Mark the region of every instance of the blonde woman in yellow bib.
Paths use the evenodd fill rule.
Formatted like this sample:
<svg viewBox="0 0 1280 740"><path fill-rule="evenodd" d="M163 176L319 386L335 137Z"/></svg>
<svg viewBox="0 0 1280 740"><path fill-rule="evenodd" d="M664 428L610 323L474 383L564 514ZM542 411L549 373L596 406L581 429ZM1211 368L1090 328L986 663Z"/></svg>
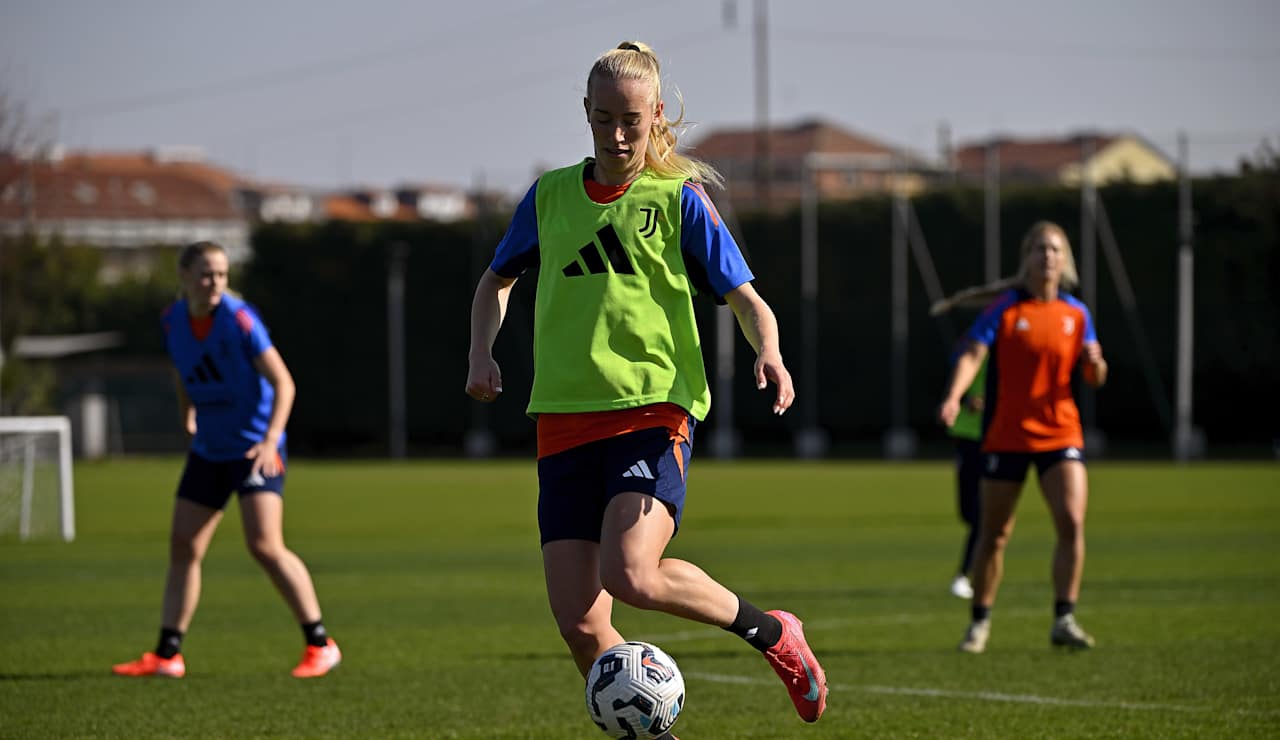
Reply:
<svg viewBox="0 0 1280 740"><path fill-rule="evenodd" d="M747 340L757 352L753 377L760 390L774 384L773 412L782 415L794 401L793 383L781 357L776 316L751 285L753 274L702 186L721 182L713 168L675 152L679 123L666 118L656 54L644 43L626 42L598 57L589 73L584 108L594 141L594 157L542 175L522 200L491 264L479 281L472 306L467 394L480 401L495 401L502 391L501 372L491 352L514 282L530 268L539 266L534 325L534 380L527 411L537 419L539 490L538 510L546 584L552 613L579 670L585 677L597 655L624 641L611 622L614 601L718 626L737 634L762 653L784 682L801 718L816 722L826 705L826 680L794 614L759 610L691 563L662 555L680 525L695 425L708 413L710 399L692 300L704 293L731 307Z"/></svg>

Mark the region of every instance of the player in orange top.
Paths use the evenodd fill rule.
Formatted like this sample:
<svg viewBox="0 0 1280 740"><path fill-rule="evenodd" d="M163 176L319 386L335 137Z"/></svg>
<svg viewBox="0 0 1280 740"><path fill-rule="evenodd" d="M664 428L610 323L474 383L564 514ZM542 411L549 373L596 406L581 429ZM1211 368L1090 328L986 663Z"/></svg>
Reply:
<svg viewBox="0 0 1280 740"><path fill-rule="evenodd" d="M982 519L973 568L972 620L959 650L972 653L984 652L990 629L990 613L1002 575L1004 551L1013 528L1016 507L1028 466L1034 464L1058 536L1053 559L1055 618L1050 635L1051 644L1079 649L1092 647L1095 641L1075 622L1074 609L1079 592L1084 558L1084 523L1088 493L1080 418L1071 390L1072 373L1079 362L1085 382L1097 388L1105 382L1108 369L1087 308L1076 298L1060 291L1074 287L1078 280L1069 242L1061 226L1042 220L1031 227L1022 242L1022 267L1015 278L990 287L1005 287L968 331L969 346L956 361L949 387L938 413L941 421L950 428L960 409L960 400L990 351L983 435Z"/></svg>

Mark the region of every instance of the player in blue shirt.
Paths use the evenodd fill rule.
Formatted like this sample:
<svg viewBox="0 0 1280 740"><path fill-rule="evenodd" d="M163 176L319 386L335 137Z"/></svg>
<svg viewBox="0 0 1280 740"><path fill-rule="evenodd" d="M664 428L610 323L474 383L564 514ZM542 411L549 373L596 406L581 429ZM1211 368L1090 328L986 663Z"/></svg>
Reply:
<svg viewBox="0 0 1280 740"><path fill-rule="evenodd" d="M299 557L285 546L282 527L285 468L285 428L295 395L294 381L255 310L241 299L227 292L228 259L223 247L208 241L189 245L181 253L178 266L183 296L164 310L162 318L166 348L173 364L184 429L192 436L191 449L178 488L172 522L169 565L164 592L160 638L155 651L144 653L140 659L112 667L115 675L182 677L186 671L180 645L198 604L201 584L201 563L233 491L239 493L243 528L249 550L267 573L302 626L307 646L292 675L301 678L322 676L341 661L341 652L323 626L319 604L308 569Z"/></svg>

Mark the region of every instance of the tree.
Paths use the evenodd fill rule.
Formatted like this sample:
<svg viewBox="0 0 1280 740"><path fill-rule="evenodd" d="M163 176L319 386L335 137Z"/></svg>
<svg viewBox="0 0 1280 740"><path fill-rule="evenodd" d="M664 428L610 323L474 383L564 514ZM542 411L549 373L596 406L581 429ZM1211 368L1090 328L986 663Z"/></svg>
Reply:
<svg viewBox="0 0 1280 740"><path fill-rule="evenodd" d="M25 103L4 87L0 87L0 165L22 161L32 163L47 156L53 145L54 128L52 115L45 115L34 121ZM16 385L32 388L31 378L17 377L24 374L23 368L7 367L6 358L15 334L0 330L0 389L7 389ZM25 198L31 192L30 167L4 167L3 171L13 174L0 179L0 193L7 191L11 186L18 185ZM7 282L3 266L12 250L11 239L6 233L0 231L0 286ZM0 308L0 326L10 323L8 312ZM0 288L0 307L12 302L8 299L7 292ZM0 390L0 413L3 413L5 393Z"/></svg>
<svg viewBox="0 0 1280 740"><path fill-rule="evenodd" d="M1270 137L1265 137L1258 145L1251 157L1242 158L1240 162L1241 174L1247 175L1257 173L1280 173L1280 136L1274 143Z"/></svg>
<svg viewBox="0 0 1280 740"><path fill-rule="evenodd" d="M38 158L47 154L54 142L55 119L52 114L47 114L34 121L26 104L12 93L0 87L0 155L21 159Z"/></svg>

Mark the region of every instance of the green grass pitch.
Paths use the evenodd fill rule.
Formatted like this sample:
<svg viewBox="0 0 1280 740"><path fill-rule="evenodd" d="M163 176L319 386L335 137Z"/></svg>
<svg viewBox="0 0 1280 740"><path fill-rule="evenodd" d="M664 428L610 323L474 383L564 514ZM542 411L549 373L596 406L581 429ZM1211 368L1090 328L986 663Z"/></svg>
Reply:
<svg viewBox="0 0 1280 740"><path fill-rule="evenodd" d="M786 608L800 615L831 682L828 712L816 726L798 721L779 682L754 650L718 629L617 605L616 620L626 636L658 643L675 657L686 675L688 703L676 729L682 740L756 738L1280 737L1280 467L1273 464L1195 465L1100 463L1092 465L1086 573L1078 616L1100 643L1093 652L1070 654L1050 649L1049 522L1032 474L1020 507L987 654L975 657L954 651L967 621L967 605L946 592L962 537L948 464L700 462L693 465L684 527L667 552L693 561L762 608ZM111 737L603 738L587 720L580 680L556 632L545 603L535 521L535 476L532 462L293 462L287 493L286 539L312 569L330 631L345 650L345 663L327 678L301 682L288 675L302 648L298 626L243 546L234 503L205 562L203 599L184 647L189 673L182 681L113 678L109 666L152 648L156 637L172 493L182 461L178 458L81 464L76 467L78 538L74 543L0 541L0 738Z"/></svg>

